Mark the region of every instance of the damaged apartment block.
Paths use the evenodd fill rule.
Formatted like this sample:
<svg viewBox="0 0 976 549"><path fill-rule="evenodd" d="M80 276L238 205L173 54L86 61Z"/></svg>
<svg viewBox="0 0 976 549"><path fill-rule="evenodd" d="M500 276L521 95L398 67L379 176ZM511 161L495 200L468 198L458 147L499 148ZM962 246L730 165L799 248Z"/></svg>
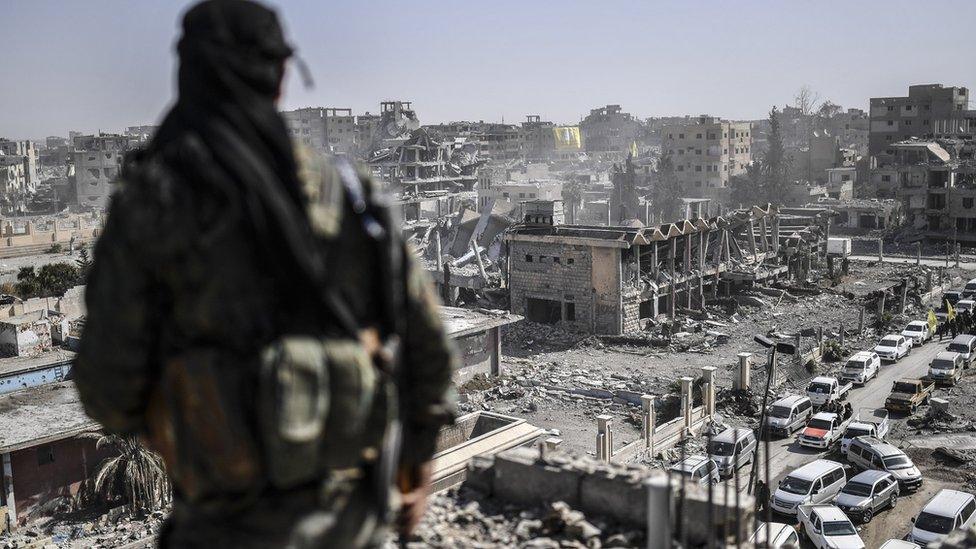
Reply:
<svg viewBox="0 0 976 549"><path fill-rule="evenodd" d="M505 236L508 247L508 279L512 312L539 323L562 323L574 329L597 334L615 335L640 330L644 320L666 315L672 321L681 312L701 310L706 300L729 296L738 288L793 278L805 279L812 261L824 253L830 218L829 210L806 211L801 215L785 215L772 206L736 210L714 217L693 219L647 227L563 225L560 201L527 202L524 223L511 228Z"/></svg>

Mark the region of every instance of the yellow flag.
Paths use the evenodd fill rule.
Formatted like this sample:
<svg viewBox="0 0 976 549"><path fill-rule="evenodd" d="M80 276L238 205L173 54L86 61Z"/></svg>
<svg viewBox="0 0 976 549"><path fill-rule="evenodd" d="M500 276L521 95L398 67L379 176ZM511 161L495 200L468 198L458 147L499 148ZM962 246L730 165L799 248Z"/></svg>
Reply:
<svg viewBox="0 0 976 549"><path fill-rule="evenodd" d="M636 142L637 141L633 141L631 145L631 147L630 152L634 159L638 157L638 148Z"/></svg>
<svg viewBox="0 0 976 549"><path fill-rule="evenodd" d="M950 320L954 319L956 315L956 312L952 305L950 304L948 300L946 300L947 315L947 319Z"/></svg>
<svg viewBox="0 0 976 549"><path fill-rule="evenodd" d="M930 331L934 333L936 331L938 322L937 317L934 311L930 309L927 316L927 321Z"/></svg>

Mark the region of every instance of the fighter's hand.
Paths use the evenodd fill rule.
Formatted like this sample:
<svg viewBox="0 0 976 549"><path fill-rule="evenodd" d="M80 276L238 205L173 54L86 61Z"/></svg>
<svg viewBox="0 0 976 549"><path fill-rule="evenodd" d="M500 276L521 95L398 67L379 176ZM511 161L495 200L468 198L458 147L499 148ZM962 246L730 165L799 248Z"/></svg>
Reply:
<svg viewBox="0 0 976 549"><path fill-rule="evenodd" d="M397 523L397 530L400 535L405 536L411 535L421 520L426 509L426 504L430 489L431 466L430 461L416 466L401 468L398 474L397 484L401 492L401 508Z"/></svg>

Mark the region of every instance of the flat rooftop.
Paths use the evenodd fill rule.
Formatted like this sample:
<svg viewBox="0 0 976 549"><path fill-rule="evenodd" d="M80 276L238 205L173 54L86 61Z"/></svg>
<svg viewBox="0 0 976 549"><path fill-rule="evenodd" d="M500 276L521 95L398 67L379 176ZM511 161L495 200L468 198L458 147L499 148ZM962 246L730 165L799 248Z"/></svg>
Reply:
<svg viewBox="0 0 976 549"><path fill-rule="evenodd" d="M0 396L0 423L3 427L0 431L0 453L11 452L75 436L81 433L100 429L100 425L86 415L73 382L61 382L30 388Z"/></svg>
<svg viewBox="0 0 976 549"><path fill-rule="evenodd" d="M75 352L60 348L46 351L38 355L18 357L0 358L0 377L24 373L70 363L74 361L76 354Z"/></svg>
<svg viewBox="0 0 976 549"><path fill-rule="evenodd" d="M449 337L457 338L485 331L492 328L512 324L524 318L506 311L481 309L466 309L454 307L440 306L440 313Z"/></svg>

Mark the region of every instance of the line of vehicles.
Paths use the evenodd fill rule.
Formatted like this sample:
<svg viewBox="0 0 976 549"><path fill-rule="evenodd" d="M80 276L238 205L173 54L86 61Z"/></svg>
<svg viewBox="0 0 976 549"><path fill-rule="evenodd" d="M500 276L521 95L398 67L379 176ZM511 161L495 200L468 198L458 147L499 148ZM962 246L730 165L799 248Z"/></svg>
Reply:
<svg viewBox="0 0 976 549"><path fill-rule="evenodd" d="M900 495L918 490L924 481L921 472L902 450L884 441L890 429L890 413L915 414L919 407L928 403L937 385L955 385L976 359L976 336L958 335L930 362L928 374L920 378L904 378L894 381L883 409L862 408L855 417L851 405L843 403L854 386L864 386L879 376L883 362L896 362L911 353L912 349L932 340L935 335L926 321L912 321L900 333L885 335L871 351L859 351L848 358L839 377L819 376L811 380L804 394L783 396L768 407L764 426L769 436L789 437L798 431L797 444L822 451L837 447L855 474L849 478L844 463L820 458L787 474L770 495L768 505L779 516L789 518L798 528L786 523L769 523L769 548L794 545L802 533L818 548L864 548L854 523L868 523L880 512L896 506ZM671 469L700 485L715 484L755 459L758 442L752 429L728 428L710 441L706 456L691 456ZM946 537L950 531L976 523L976 496L956 490L940 490L913 520L913 528L905 540L888 540L882 547L886 549L920 547ZM751 541L766 542L767 525L761 523ZM976 278L967 284L967 291L976 298Z"/></svg>

